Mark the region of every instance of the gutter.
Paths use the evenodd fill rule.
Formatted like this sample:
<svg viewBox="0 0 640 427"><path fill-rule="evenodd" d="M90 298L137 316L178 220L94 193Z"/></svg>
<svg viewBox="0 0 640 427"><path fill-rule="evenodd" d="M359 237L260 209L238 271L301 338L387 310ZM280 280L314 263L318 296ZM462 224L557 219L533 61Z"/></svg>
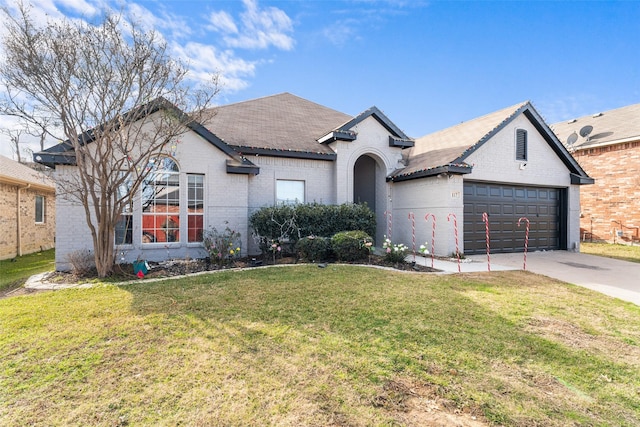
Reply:
<svg viewBox="0 0 640 427"><path fill-rule="evenodd" d="M22 256L22 249L21 228L21 217L20 213L21 209L21 200L20 195L22 190L31 188L31 184L26 184L24 187L17 186L17 209L16 213L17 223L17 256Z"/></svg>

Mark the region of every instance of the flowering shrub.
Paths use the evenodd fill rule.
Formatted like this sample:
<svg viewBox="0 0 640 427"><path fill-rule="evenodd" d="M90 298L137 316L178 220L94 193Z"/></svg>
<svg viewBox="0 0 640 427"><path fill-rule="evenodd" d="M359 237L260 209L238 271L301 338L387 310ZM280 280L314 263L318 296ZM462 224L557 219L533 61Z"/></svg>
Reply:
<svg viewBox="0 0 640 427"><path fill-rule="evenodd" d="M392 263L400 263L404 262L407 255L409 249L406 245L402 244L392 244L391 240L385 236L385 240L383 244L384 256L386 261Z"/></svg>
<svg viewBox="0 0 640 427"><path fill-rule="evenodd" d="M424 256L426 256L430 254L429 250L428 249L428 244L426 241L424 244L420 245L418 252Z"/></svg>
<svg viewBox="0 0 640 427"><path fill-rule="evenodd" d="M219 268L239 257L241 252L241 248L240 233L227 227L223 232L219 232L214 226L211 229L204 232L203 242L212 263L217 263Z"/></svg>
<svg viewBox="0 0 640 427"><path fill-rule="evenodd" d="M281 256L282 250L282 248L279 241L277 240L271 240L269 246L268 245L268 250L272 255L273 259L273 263L275 264L276 256L279 255Z"/></svg>

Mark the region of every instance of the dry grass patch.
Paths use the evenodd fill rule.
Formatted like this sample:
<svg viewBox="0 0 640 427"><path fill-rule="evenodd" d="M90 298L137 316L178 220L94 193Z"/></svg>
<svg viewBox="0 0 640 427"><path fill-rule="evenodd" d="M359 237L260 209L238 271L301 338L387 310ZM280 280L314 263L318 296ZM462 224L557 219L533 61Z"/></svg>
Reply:
<svg viewBox="0 0 640 427"><path fill-rule="evenodd" d="M580 246L580 252L588 254L602 256L627 261L640 263L640 246L635 245L635 246L619 244L599 243L594 243L582 242Z"/></svg>

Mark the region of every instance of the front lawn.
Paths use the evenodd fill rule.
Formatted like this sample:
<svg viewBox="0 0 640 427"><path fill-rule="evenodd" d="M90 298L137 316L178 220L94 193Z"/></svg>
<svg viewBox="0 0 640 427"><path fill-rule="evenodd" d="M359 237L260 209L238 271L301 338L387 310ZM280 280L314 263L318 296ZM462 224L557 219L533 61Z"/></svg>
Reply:
<svg viewBox="0 0 640 427"><path fill-rule="evenodd" d="M20 286L25 283L28 278L32 275L48 271L52 271L55 267L55 249L38 252L18 257L13 260L9 259L0 261L0 293L5 290Z"/></svg>
<svg viewBox="0 0 640 427"><path fill-rule="evenodd" d="M152 283L65 290L0 300L0 426L42 425L179 425L278 426L503 425L507 426L636 425L640 415L640 307L524 271L449 275L406 273L351 266L329 266L321 269L316 266L276 267L235 272L230 271Z"/></svg>
<svg viewBox="0 0 640 427"><path fill-rule="evenodd" d="M580 252L595 255L628 261L640 263L640 246L633 246L620 244L598 243L591 243L583 242L580 246Z"/></svg>

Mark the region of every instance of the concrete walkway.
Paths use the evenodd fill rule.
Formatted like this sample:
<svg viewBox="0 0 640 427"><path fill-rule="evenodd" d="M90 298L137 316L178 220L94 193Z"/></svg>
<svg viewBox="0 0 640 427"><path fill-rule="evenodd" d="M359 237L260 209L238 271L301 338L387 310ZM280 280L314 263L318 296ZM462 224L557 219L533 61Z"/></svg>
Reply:
<svg viewBox="0 0 640 427"><path fill-rule="evenodd" d="M591 255L566 251L548 251L544 252L535 252L527 254L527 270L563 281L588 288L604 294L640 305L640 263L629 262ZM491 268L493 272L499 269L523 269L523 253L517 254L491 254ZM482 262L486 269L486 255L474 255L469 257L474 262Z"/></svg>

